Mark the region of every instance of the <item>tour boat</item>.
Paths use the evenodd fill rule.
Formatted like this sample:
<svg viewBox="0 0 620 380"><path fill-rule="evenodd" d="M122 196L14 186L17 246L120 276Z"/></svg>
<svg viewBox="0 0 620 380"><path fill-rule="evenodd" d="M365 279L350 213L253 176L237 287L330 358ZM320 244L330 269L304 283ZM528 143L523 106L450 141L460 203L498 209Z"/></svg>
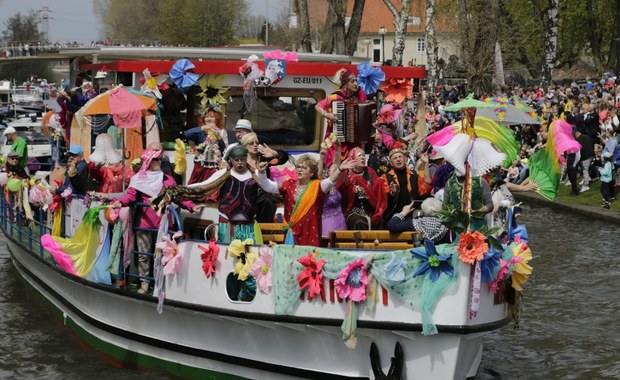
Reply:
<svg viewBox="0 0 620 380"><path fill-rule="evenodd" d="M164 213L158 240L163 246L155 252L155 287L146 294L139 294L122 271L72 274L43 248L41 237L60 224L63 236L72 237L85 223L84 214L99 210L97 204L76 196L65 202L64 211L51 213L41 205L28 220L27 188L39 185L7 181L0 207L0 221L14 265L29 285L52 307L62 324L74 330L83 340L116 361L165 370L180 377L223 379L366 379L371 378L410 379L462 379L475 376L483 354L482 344L485 334L509 324L509 313L519 306L509 281L524 283L518 264L527 265L527 258L514 260L528 248L510 233L500 249L479 251L486 258L468 261L459 252L458 242L435 246L422 241L415 233L390 234L386 231L342 233L335 231L326 247L284 245L278 233L266 234L264 244L235 240L228 245L212 241L210 230L218 210L206 207L198 217L169 206ZM326 77L342 66L355 67L349 62L328 63L329 56L320 61L304 62L300 53L300 62L288 62L287 75L276 86L256 88L260 100L278 100L299 105L301 100L316 102L326 96L332 87ZM134 78L127 86L139 87L138 75L146 69L167 73L173 62L155 57L169 58L170 50L150 53L139 49L99 48L96 55L100 61L82 67L99 71L104 66L118 78ZM217 59L194 61L194 72L224 74L229 108L242 107L244 78L238 74L241 62L223 58L222 48L211 51ZM94 220L89 213L91 268L107 264L113 223L103 210ZM295 154L317 150L323 134L322 121L312 117L308 141L293 136L273 144ZM257 133L277 139L284 133L260 125L260 118L271 118L273 110L258 103ZM385 67L387 77L419 78L420 68ZM72 128L72 142L91 147L90 132L87 125ZM197 49L178 56L193 58L209 56L207 49ZM249 278L256 279L255 293L247 290ZM184 231L184 240L171 237L177 231ZM464 249L479 248L480 239ZM135 59L139 53L150 60ZM166 223L172 215L175 223Z"/></svg>

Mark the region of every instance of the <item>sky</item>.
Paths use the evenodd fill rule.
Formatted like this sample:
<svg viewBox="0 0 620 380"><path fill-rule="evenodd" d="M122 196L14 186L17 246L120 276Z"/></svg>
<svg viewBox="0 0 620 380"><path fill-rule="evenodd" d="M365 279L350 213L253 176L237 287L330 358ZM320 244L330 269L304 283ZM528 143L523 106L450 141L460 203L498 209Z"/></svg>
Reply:
<svg viewBox="0 0 620 380"><path fill-rule="evenodd" d="M18 13L28 14L30 10L43 10L45 6L49 9L48 16L48 24L51 42L70 42L75 41L79 43L88 44L94 40L104 39L106 37L101 35L99 19L93 13L92 0L0 0L0 30L4 30L6 26L6 20ZM265 15L269 9L270 20L275 20L280 13L289 6L290 0L246 0L250 8L250 13L254 15ZM45 31L44 24L41 24L41 30Z"/></svg>

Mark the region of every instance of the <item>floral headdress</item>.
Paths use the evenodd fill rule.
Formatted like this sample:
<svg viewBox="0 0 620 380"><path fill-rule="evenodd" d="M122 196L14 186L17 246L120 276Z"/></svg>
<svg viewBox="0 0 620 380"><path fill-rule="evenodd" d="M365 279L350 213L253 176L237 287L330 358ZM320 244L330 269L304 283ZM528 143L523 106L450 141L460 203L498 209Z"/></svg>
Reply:
<svg viewBox="0 0 620 380"><path fill-rule="evenodd" d="M393 147L390 151L389 153L389 157L391 158L393 154L401 153L402 154L406 156L408 153L402 142L398 141L394 143Z"/></svg>

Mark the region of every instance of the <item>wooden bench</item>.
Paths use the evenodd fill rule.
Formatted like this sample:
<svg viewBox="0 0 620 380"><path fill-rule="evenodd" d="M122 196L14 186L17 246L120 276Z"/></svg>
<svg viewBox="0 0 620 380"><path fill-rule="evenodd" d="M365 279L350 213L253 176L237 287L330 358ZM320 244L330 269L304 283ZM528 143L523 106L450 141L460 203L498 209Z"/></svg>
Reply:
<svg viewBox="0 0 620 380"><path fill-rule="evenodd" d="M393 250L408 249L419 246L423 240L423 236L421 232L415 231L410 231L399 233L393 233L387 230L365 230L361 231L347 230L331 231L330 236L329 246L333 248L353 248Z"/></svg>
<svg viewBox="0 0 620 380"><path fill-rule="evenodd" d="M264 244L268 244L271 241L275 243L280 244L284 243L285 235L284 228L288 225L284 223L259 223L261 230Z"/></svg>

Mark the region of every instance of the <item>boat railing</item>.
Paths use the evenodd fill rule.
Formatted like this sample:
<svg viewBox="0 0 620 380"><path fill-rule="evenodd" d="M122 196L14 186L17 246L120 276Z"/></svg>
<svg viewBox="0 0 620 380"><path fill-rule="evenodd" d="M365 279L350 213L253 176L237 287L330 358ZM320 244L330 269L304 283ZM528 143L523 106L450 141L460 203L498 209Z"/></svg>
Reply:
<svg viewBox="0 0 620 380"><path fill-rule="evenodd" d="M30 220L23 209L24 205L19 205L18 200L19 196L15 193L10 192L2 185L2 196L0 198L0 212L1 222L5 233L20 243L25 245L31 252L37 252L41 258L45 258L43 247L40 242L40 237L46 233L51 233L51 226L46 224L47 211L40 207L30 204L33 218Z"/></svg>
<svg viewBox="0 0 620 380"><path fill-rule="evenodd" d="M0 199L0 222L6 234L11 238L49 262L53 262L51 255L47 255L41 243L41 236L52 231L51 213L42 207L28 203L32 211L32 219L27 218L22 197L16 192L10 192L5 186L1 186L2 195ZM133 279L154 281L154 276L142 276L123 265L124 260L120 259L118 267L118 286L129 285L126 280ZM167 209L172 222L167 232L172 234L174 230L183 230L183 224L179 214L173 205L169 205ZM71 231L66 227L71 217L70 210L65 207L61 223L60 236L67 238L71 236ZM133 262L135 255L145 255L154 258L155 252L142 252L136 249L131 249L130 253ZM147 231L155 235L159 233L157 229L145 229L134 226L132 231ZM72 197L74 202L83 202L84 196L75 193ZM149 207L147 203L137 202L134 207ZM153 242L156 242L154 237Z"/></svg>
<svg viewBox="0 0 620 380"><path fill-rule="evenodd" d="M123 265L123 260L119 260L118 279L120 284L130 285L127 282L131 280L146 280L150 282L155 280L153 276L143 276L130 270L126 270ZM179 214L172 205L168 205L167 209L174 222L170 224L167 233L172 234L174 230L173 226L176 224L176 228L179 230L183 230L183 224ZM130 250L131 258L131 262L135 262L137 259L137 255L142 255L154 258L156 252L142 252L137 249L137 243L134 249ZM136 231L144 231L156 235L159 231L158 229L142 228L134 225L133 227L134 237ZM135 205L136 208L140 207L141 208L150 207L150 205L143 202L137 202ZM153 238L155 244L157 239ZM183 240L182 236L179 240Z"/></svg>

